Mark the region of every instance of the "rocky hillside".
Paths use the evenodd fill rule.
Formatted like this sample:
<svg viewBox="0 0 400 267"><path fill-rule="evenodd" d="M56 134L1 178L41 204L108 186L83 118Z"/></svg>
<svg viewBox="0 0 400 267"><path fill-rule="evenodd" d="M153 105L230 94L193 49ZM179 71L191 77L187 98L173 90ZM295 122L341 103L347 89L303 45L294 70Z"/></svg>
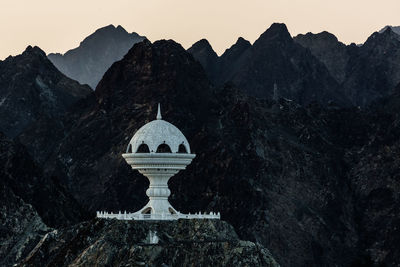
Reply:
<svg viewBox="0 0 400 267"><path fill-rule="evenodd" d="M381 33L385 31L386 31L387 28L391 28L393 32L394 32L400 35L400 26L385 26L384 28L379 31Z"/></svg>
<svg viewBox="0 0 400 267"><path fill-rule="evenodd" d="M187 51L193 55L195 59L197 59L201 64L204 68L204 69L207 73L208 77L212 80L216 80L218 78L217 75L219 75L218 56L212 48L208 41L205 39L201 39L201 40L192 45Z"/></svg>
<svg viewBox="0 0 400 267"><path fill-rule="evenodd" d="M58 125L60 134L53 135L50 121L36 126L45 130L30 129L21 139L32 155L48 159L42 162L46 173L57 176L78 201L92 211L101 210L117 211L122 210L134 211L145 205L147 180L137 172L132 171L121 157L133 133L146 122L155 118L157 103L161 102L164 118L174 124L184 132L197 156L190 166L170 180L171 195L170 201L180 212L221 211L223 219L232 224L241 239L257 242L269 249L276 260L283 266L345 266L370 262L390 264L398 260L400 252L395 246L397 230L394 226L398 217L394 207L399 204L395 189L399 180L393 171L389 177L374 167L390 163L392 170L396 169L396 162L384 160L385 148L398 141L396 120L391 110L385 109L378 113L375 107L371 112L354 108L343 109L333 104L325 106L315 104L304 106L283 98L274 101L251 98L231 84L221 87L211 86L201 65L178 44L172 41L158 41L153 44L145 41L134 46L121 61L115 63L106 73L96 89L96 99L88 98L66 115ZM58 144L49 149L43 149L38 134L47 142ZM391 184L392 197L383 194L386 181ZM280 32L271 31L260 40L268 40ZM247 47L246 40L238 40L239 46ZM23 140L39 140L34 146ZM389 155L394 158L396 151L394 146ZM383 234L372 231L379 226ZM389 124L394 131L384 130ZM377 212L382 205L389 208ZM376 179L380 184L369 183ZM231 49L233 54L241 49ZM292 43L288 36L285 41ZM371 157L377 160L370 162Z"/></svg>
<svg viewBox="0 0 400 267"><path fill-rule="evenodd" d="M293 41L285 25L275 23L265 32L251 45L243 39L239 38L238 42L218 59L219 67L215 68L218 72L211 76L211 80L217 85L221 85L227 82L231 81L250 95L262 98L272 98L274 91L274 84L278 84L278 92L279 96L293 100L301 104L306 104L315 101L325 104L333 101L341 105L345 105L349 104L343 94L340 92L338 83L332 77L325 66L305 48ZM205 60L199 58L203 55L193 54L202 64ZM203 65L207 73L212 73L208 65Z"/></svg>
<svg viewBox="0 0 400 267"><path fill-rule="evenodd" d="M279 266L272 257L268 250L257 244L247 241L240 240L231 226L223 221L195 220L188 220L163 222L124 221L108 220L92 220L92 221L79 224L69 228L51 232L45 236L28 257L23 261L22 266L137 266L145 265L150 266L261 266L272 267Z"/></svg>
<svg viewBox="0 0 400 267"><path fill-rule="evenodd" d="M47 58L45 54L40 48L29 46L22 54L14 57L9 57L0 63L0 131L10 137L15 137L42 117L51 117L56 118L63 114L77 102L92 93L89 87L81 85L77 82L68 78L57 70L54 66Z"/></svg>
<svg viewBox="0 0 400 267"><path fill-rule="evenodd" d="M327 32L316 34L309 33L292 38L288 32L284 24L274 24L252 44L241 38L219 58L205 39L201 40L188 50L203 66L209 78L215 85L220 86L227 82L232 82L248 94L260 98L272 99L275 95L290 99L302 105L315 101L324 105L331 102L344 106L360 106L365 108L374 101L389 96L394 88L400 81L399 57L400 45L399 35L395 33L397 27L387 27L380 33L374 33L361 47L353 44L347 46L339 41L334 35ZM274 94L274 86L276 82L277 88Z"/></svg>
<svg viewBox="0 0 400 267"><path fill-rule="evenodd" d="M311 51L318 59L326 65L332 75L341 85L343 92L351 101L355 105L365 107L378 99L381 99L390 95L393 89L400 81L400 69L397 63L400 59L400 37L390 27L380 33L373 33L362 46L351 45L346 46L339 42L335 36L325 32L318 34L310 34L296 36L294 40Z"/></svg>
<svg viewBox="0 0 400 267"><path fill-rule="evenodd" d="M307 33L306 35L301 34L294 37L294 41L307 48L310 49L311 53L321 61L328 69L331 74L336 80L337 82L342 83L346 78L346 73L349 60L350 56L347 46L339 41L333 34L326 32L322 32L318 34Z"/></svg>
<svg viewBox="0 0 400 267"><path fill-rule="evenodd" d="M94 89L108 68L116 61L120 60L134 44L145 39L146 38L135 33L128 33L123 27L119 26L110 25L99 29L83 40L77 48L68 51L63 55L58 53L54 54L49 54L48 57L59 70L66 75L71 78L78 81L82 84L87 84Z"/></svg>
<svg viewBox="0 0 400 267"><path fill-rule="evenodd" d="M25 148L21 145L10 140L0 133L0 248L0 266L12 266L27 256L45 234L53 227L60 227L64 225L70 225L81 221L90 217L64 188L56 177L46 176L39 165L34 162Z"/></svg>

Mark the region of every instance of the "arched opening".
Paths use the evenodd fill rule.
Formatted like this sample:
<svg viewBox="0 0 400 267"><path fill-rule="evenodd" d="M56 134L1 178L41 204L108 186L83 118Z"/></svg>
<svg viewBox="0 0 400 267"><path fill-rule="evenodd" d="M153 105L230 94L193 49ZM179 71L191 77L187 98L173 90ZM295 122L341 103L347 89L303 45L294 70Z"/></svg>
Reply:
<svg viewBox="0 0 400 267"><path fill-rule="evenodd" d="M170 148L167 144L160 144L157 149L156 152L157 153L172 153L171 149Z"/></svg>
<svg viewBox="0 0 400 267"><path fill-rule="evenodd" d="M169 212L172 214L176 214L176 212L171 208L169 208Z"/></svg>
<svg viewBox="0 0 400 267"><path fill-rule="evenodd" d="M141 212L143 214L151 214L152 208L150 207L148 207Z"/></svg>
<svg viewBox="0 0 400 267"><path fill-rule="evenodd" d="M130 143L127 148L127 152L126 150L127 153L132 153L132 146Z"/></svg>
<svg viewBox="0 0 400 267"><path fill-rule="evenodd" d="M150 153L149 147L146 145L148 144L144 144L144 143L140 145L137 150L136 153Z"/></svg>
<svg viewBox="0 0 400 267"><path fill-rule="evenodd" d="M188 153L185 146L182 144L180 144L178 149L178 153Z"/></svg>

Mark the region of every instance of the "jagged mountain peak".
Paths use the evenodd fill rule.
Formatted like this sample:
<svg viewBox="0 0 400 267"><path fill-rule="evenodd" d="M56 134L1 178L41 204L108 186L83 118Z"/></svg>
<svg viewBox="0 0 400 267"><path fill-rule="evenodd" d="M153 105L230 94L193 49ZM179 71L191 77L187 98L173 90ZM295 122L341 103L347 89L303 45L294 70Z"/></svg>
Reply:
<svg viewBox="0 0 400 267"><path fill-rule="evenodd" d="M134 32L129 34L123 27L119 25L116 27L111 24L97 30L83 40L77 48L67 51L64 55L57 53L53 53L48 55L49 58L58 69L66 75L78 81L83 84L88 84L94 89L108 68L116 61L120 60L134 44L145 39L145 37L141 36Z"/></svg>
<svg viewBox="0 0 400 267"><path fill-rule="evenodd" d="M210 80L214 81L218 75L219 70L217 69L219 68L218 64L219 58L215 51L213 49L209 42L205 39L201 39L191 46L187 51L192 54L195 59L199 61L204 68L206 73Z"/></svg>
<svg viewBox="0 0 400 267"><path fill-rule="evenodd" d="M293 40L285 24L283 23L274 23L262 34L261 34L254 44L254 46L256 46L262 43L271 41L280 42L290 42Z"/></svg>
<svg viewBox="0 0 400 267"><path fill-rule="evenodd" d="M396 34L392 29L391 27L387 27L386 29L380 32L376 32L371 35L364 44L363 46L378 45L385 45L383 46L392 45L394 41L395 45L396 44L400 42L400 35Z"/></svg>
<svg viewBox="0 0 400 267"><path fill-rule="evenodd" d="M389 28L395 33L400 35L400 26L394 26L388 25L386 26L379 31L381 33L387 30L387 28Z"/></svg>
<svg viewBox="0 0 400 267"><path fill-rule="evenodd" d="M111 103L114 105L130 105L132 98L145 103L152 103L164 99L168 99L172 95L182 95L184 98L198 95L202 89L197 90L196 87L207 87L208 83L207 78L201 65L178 43L172 40L160 40L153 43L145 39L144 41L134 45L124 57L121 61L116 62L105 74L95 91L103 108L107 109ZM153 87L146 85L150 80L154 81ZM128 91L126 85L130 88Z"/></svg>
<svg viewBox="0 0 400 267"><path fill-rule="evenodd" d="M218 58L218 56L212 47L208 40L203 38L192 45L188 50L188 52L192 54L197 58L196 56L201 53L202 54L206 54L202 56L204 56Z"/></svg>
<svg viewBox="0 0 400 267"><path fill-rule="evenodd" d="M311 32L309 32L305 34L300 34L293 38L296 40L297 39L307 40L308 39L315 39L328 42L334 43L339 42L338 38L333 34L329 32L325 31L322 31L322 32L315 34Z"/></svg>
<svg viewBox="0 0 400 267"><path fill-rule="evenodd" d="M37 46L33 46L33 47L31 45L27 46L27 47L22 54L25 55L33 54L43 56L44 58L46 57L46 53L39 47Z"/></svg>
<svg viewBox="0 0 400 267"><path fill-rule="evenodd" d="M22 54L14 57L9 57L4 61L0 61L0 117L4 118L0 121L0 130L10 137L14 137L19 134L41 117L46 116L55 117L60 116L76 102L84 98L91 93L90 88L68 78L60 72L47 58L45 52L36 46L28 46Z"/></svg>
<svg viewBox="0 0 400 267"><path fill-rule="evenodd" d="M227 58L234 57L239 57L241 53L245 51L247 48L251 47L251 43L247 40L242 37L239 37L236 42L236 43L231 46L230 48L226 49L224 53L221 55L221 59L223 60Z"/></svg>
<svg viewBox="0 0 400 267"><path fill-rule="evenodd" d="M191 48L200 47L205 47L213 49L212 48L212 47L207 39L203 38L193 44Z"/></svg>
<svg viewBox="0 0 400 267"><path fill-rule="evenodd" d="M250 42L242 37L239 37L235 44L237 45L241 45L246 44L244 45L250 44Z"/></svg>

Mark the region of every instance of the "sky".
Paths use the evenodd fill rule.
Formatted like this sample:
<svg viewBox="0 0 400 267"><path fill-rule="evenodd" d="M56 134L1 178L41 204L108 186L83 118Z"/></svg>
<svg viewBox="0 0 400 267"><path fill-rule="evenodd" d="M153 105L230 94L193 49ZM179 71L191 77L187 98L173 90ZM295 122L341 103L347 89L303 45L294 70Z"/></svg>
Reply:
<svg viewBox="0 0 400 267"><path fill-rule="evenodd" d="M29 45L37 45L47 53L56 52L63 53L70 49L77 47L82 40L99 28L111 24L123 26L128 32L136 32L147 37L151 41L162 39L173 39L187 48L200 39L206 38L219 55L232 45L240 36L253 43L274 21L286 24L292 36L302 33L328 31L336 35L344 43L363 43L371 34L387 25L400 26L400 0L234 0L112 0L0 0L0 59L21 53Z"/></svg>

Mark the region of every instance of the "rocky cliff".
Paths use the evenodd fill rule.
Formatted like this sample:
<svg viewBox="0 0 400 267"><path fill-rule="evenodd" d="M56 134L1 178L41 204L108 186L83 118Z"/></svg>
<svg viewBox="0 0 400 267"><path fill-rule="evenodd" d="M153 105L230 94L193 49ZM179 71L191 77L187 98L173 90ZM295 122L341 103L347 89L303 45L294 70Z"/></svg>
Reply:
<svg viewBox="0 0 400 267"><path fill-rule="evenodd" d="M45 54L40 48L28 46L26 50L20 55L13 57L9 57L0 63L0 131L11 137L15 137L37 121L42 117L51 117L56 118L63 114L77 102L92 93L89 87L81 85L77 82L68 78L57 70L54 66L47 58Z"/></svg>
<svg viewBox="0 0 400 267"><path fill-rule="evenodd" d="M346 98L340 91L339 85L332 77L327 69L310 51L293 41L293 40L284 24L275 23L270 27L251 45L240 37L236 44L222 55L219 61L219 67L212 69L217 69L218 73L212 75L211 80L217 85L221 85L227 82L231 81L248 94L255 97L272 99L274 92L274 84L278 85L278 93L280 97L284 97L295 101L301 104L307 104L315 101L324 104L326 104L332 101L345 106L349 103ZM214 72L207 66L203 65L207 73ZM198 58L201 55L195 55L201 64L204 60Z"/></svg>
<svg viewBox="0 0 400 267"><path fill-rule="evenodd" d="M367 167L367 156L380 157L386 143L377 143L376 150L368 149L373 140L390 140L383 129L394 121L389 110L379 114L354 108L343 109L335 105L322 106L314 104L303 107L293 101L281 98L277 101L263 100L250 97L231 84L215 88L211 86L201 65L178 44L172 41L158 41L153 44L146 41L135 45L121 61L115 63L106 73L96 89L96 101L88 98L62 119L59 131L65 134L53 136L50 131L40 134L58 145L49 151L38 151L39 146L27 146L33 155L49 154L43 165L47 173L57 176L79 202L93 211L100 209L112 211L124 210L135 211L145 204L146 178L131 170L121 157L131 136L147 121L154 119L158 101L162 105L163 117L181 129L188 139L197 157L189 167L171 180L171 203L182 212L217 210L222 212L222 218L233 225L241 239L260 243L271 251L277 261L284 266L345 266L370 261L389 264L400 252L388 242L395 242L396 228L386 228L389 239L371 232L380 217L370 207L373 190L368 181L358 180L357 176L373 166ZM385 201L382 194L376 194L376 199L394 207L398 202L396 196ZM24 134L34 140L37 131L33 130ZM394 219L381 222L383 226L394 223ZM395 215L389 208L383 216ZM372 224L368 229L363 219Z"/></svg>
<svg viewBox="0 0 400 267"><path fill-rule="evenodd" d="M400 81L400 70L397 63L400 59L400 38L390 27L379 33L377 32L371 35L363 45L359 46L353 44L346 46L339 42L336 37L331 34L327 33L300 35L294 38L296 42L307 48L322 62L326 65L332 75L340 84L344 95L351 101L353 105L365 107L377 100L387 97L393 93L393 89Z"/></svg>
<svg viewBox="0 0 400 267"><path fill-rule="evenodd" d="M145 265L150 266L268 266L272 267L279 266L268 251L260 245L247 241L240 240L231 226L223 221L213 220L186 220L163 222L126 221L106 220L92 220L92 221L79 224L72 227L48 233L35 248L29 256L24 259L21 266L137 266Z"/></svg>
<svg viewBox="0 0 400 267"><path fill-rule="evenodd" d="M110 25L99 29L89 36L84 39L77 48L69 50L65 54L53 53L47 56L59 70L66 75L71 78L78 81L82 84L87 84L94 89L108 68L116 61L120 60L134 44L145 39L146 38L135 33L129 33L121 26Z"/></svg>

